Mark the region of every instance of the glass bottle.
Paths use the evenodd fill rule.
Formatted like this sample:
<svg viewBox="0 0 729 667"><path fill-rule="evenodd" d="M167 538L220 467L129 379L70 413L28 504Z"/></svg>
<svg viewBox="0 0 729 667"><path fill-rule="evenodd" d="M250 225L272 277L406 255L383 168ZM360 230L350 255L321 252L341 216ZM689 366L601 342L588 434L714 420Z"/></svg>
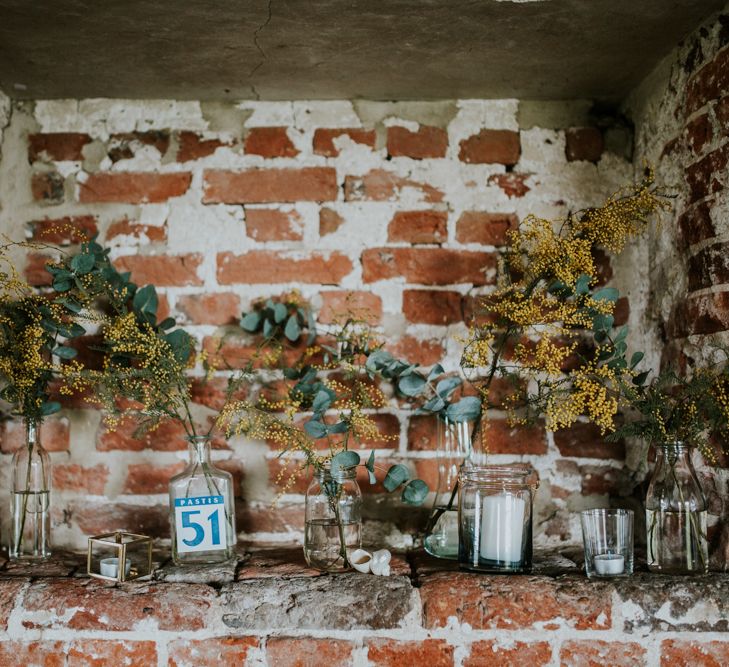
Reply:
<svg viewBox="0 0 729 667"><path fill-rule="evenodd" d="M691 460L692 448L680 442L660 444L657 448L657 461L647 492L646 503L647 560L649 570L656 573L679 574L705 574L708 570L707 501Z"/></svg>
<svg viewBox="0 0 729 667"><path fill-rule="evenodd" d="M356 472L355 468L339 469L333 476L327 463L322 468L316 469L306 494L305 507L305 533L304 552L306 561L309 566L322 571L332 572L348 570L351 566L349 555L361 547L362 519L362 498L361 491L356 479Z"/></svg>
<svg viewBox="0 0 729 667"><path fill-rule="evenodd" d="M224 563L233 557L237 537L235 525L233 479L231 474L214 466L210 459L210 436L190 436L189 440L189 463L185 470L171 479L169 485L172 556L176 565Z"/></svg>
<svg viewBox="0 0 729 667"><path fill-rule="evenodd" d="M9 555L11 559L38 560L47 558L51 555L50 538L50 512L51 466L50 457L40 442L39 423L31 419L25 419L26 436L25 445L14 454L12 462L11 485L11 515L12 519Z"/></svg>
<svg viewBox="0 0 729 667"><path fill-rule="evenodd" d="M424 547L429 554L439 558L457 560L459 548L458 529L458 476L462 466L471 464L471 439L473 422L455 422L445 418L437 417L437 446L436 459L438 463L438 484L427 526L425 530Z"/></svg>
<svg viewBox="0 0 729 667"><path fill-rule="evenodd" d="M501 466L495 465L464 467L460 473L459 521L460 535L459 566L464 569L484 572L511 573L530 572L532 563L532 511L533 495L538 485L537 473L528 465L515 464Z"/></svg>

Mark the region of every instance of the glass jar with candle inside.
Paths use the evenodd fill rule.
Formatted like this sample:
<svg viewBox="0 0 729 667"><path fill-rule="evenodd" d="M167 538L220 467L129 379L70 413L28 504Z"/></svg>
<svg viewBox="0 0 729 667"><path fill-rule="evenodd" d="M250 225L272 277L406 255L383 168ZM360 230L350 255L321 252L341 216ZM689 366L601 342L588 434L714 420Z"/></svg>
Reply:
<svg viewBox="0 0 729 667"><path fill-rule="evenodd" d="M475 571L497 573L521 573L530 571L532 563L532 513L533 495L538 485L538 475L529 465L491 465L465 468L460 472L459 519L459 564L461 568Z"/></svg>

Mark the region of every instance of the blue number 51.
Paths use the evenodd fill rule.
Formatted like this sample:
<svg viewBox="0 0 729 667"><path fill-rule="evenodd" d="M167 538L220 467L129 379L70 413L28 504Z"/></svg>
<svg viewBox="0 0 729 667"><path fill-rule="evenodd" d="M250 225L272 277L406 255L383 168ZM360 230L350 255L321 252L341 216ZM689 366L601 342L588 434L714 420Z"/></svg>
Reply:
<svg viewBox="0 0 729 667"><path fill-rule="evenodd" d="M195 531L195 535L194 539L190 540L183 538L183 543L189 547L194 547L202 543L205 535L203 526L200 524L195 522L190 518L194 515L201 514L200 510L188 511L182 512L181 519L182 517L182 528L191 528Z"/></svg>

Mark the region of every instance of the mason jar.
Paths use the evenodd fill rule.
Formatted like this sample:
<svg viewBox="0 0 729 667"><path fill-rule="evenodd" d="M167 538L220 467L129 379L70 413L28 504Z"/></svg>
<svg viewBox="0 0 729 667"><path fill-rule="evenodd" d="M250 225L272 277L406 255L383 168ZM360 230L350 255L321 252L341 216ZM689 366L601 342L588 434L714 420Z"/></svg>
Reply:
<svg viewBox="0 0 729 667"><path fill-rule="evenodd" d="M530 572L532 564L532 516L533 496L538 484L537 474L529 465L491 465L463 468L460 474L459 515L459 564L461 568L474 571L498 573L515 573Z"/></svg>
<svg viewBox="0 0 729 667"><path fill-rule="evenodd" d="M347 570L351 567L350 554L361 547L362 519L362 498L361 491L356 479L356 472L355 468L339 469L333 475L328 463L316 470L306 494L305 507L305 533L304 552L306 561L309 566L322 571L330 572Z"/></svg>

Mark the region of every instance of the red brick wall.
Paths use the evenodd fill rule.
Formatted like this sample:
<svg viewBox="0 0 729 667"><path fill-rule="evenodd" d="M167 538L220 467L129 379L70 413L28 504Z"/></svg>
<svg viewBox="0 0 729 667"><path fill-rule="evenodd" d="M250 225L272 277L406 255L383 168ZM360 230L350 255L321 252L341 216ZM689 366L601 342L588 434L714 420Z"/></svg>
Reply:
<svg viewBox="0 0 729 667"><path fill-rule="evenodd" d="M648 254L650 294L647 311L656 366L671 365L684 373L711 362L711 344L729 342L729 169L729 14L717 16L688 38L650 78L633 95L629 103L636 120L636 160L645 157L658 167L658 177L675 195L673 214L649 241ZM712 558L716 567L729 563L729 507L726 500L729 494L729 458L720 455L716 468L709 466L696 457L706 489L712 516L710 529Z"/></svg>
<svg viewBox="0 0 729 667"><path fill-rule="evenodd" d="M211 350L222 326L234 323L253 300L299 287L328 320L346 302L347 292L387 338L391 349L427 366L444 358L452 369L457 365L464 310L474 294L493 289L498 248L511 228L530 211L553 217L600 201L630 176L631 166L622 156L604 150L602 132L571 116L548 128L528 120L516 100L355 107L350 103L251 103L214 110L191 102L120 102L84 100L48 102L16 108L5 139L2 228L14 237L48 238L49 229L60 226L94 234L112 247L116 263L141 284L153 281L164 293L163 306ZM180 429L162 428L141 441L132 438L133 424L126 423L109 433L97 413L69 404L62 417L47 424L45 443L54 453L54 538L58 544L82 547L85 535L119 527L167 536L166 480L183 466L185 446ZM572 513L586 493L600 503L620 477L624 447L604 445L592 429L582 428L556 438L538 428L519 436L497 419L490 437L494 461L529 460L544 478L538 501L538 542L561 543L579 538ZM272 508L279 460L264 443L219 442L215 457L239 479L239 528L244 539L301 540L304 481ZM432 485L437 479L434 425L392 406L381 420L392 440L378 445L383 460L407 462ZM418 516L409 511L372 528L372 537L407 546ZM200 411L220 403L223 378L194 394ZM46 281L43 252L30 256L26 273L35 284ZM224 348L233 366L247 343L233 337ZM12 429L2 441L6 460L19 436ZM49 237L58 242L76 242L81 234L66 232Z"/></svg>

